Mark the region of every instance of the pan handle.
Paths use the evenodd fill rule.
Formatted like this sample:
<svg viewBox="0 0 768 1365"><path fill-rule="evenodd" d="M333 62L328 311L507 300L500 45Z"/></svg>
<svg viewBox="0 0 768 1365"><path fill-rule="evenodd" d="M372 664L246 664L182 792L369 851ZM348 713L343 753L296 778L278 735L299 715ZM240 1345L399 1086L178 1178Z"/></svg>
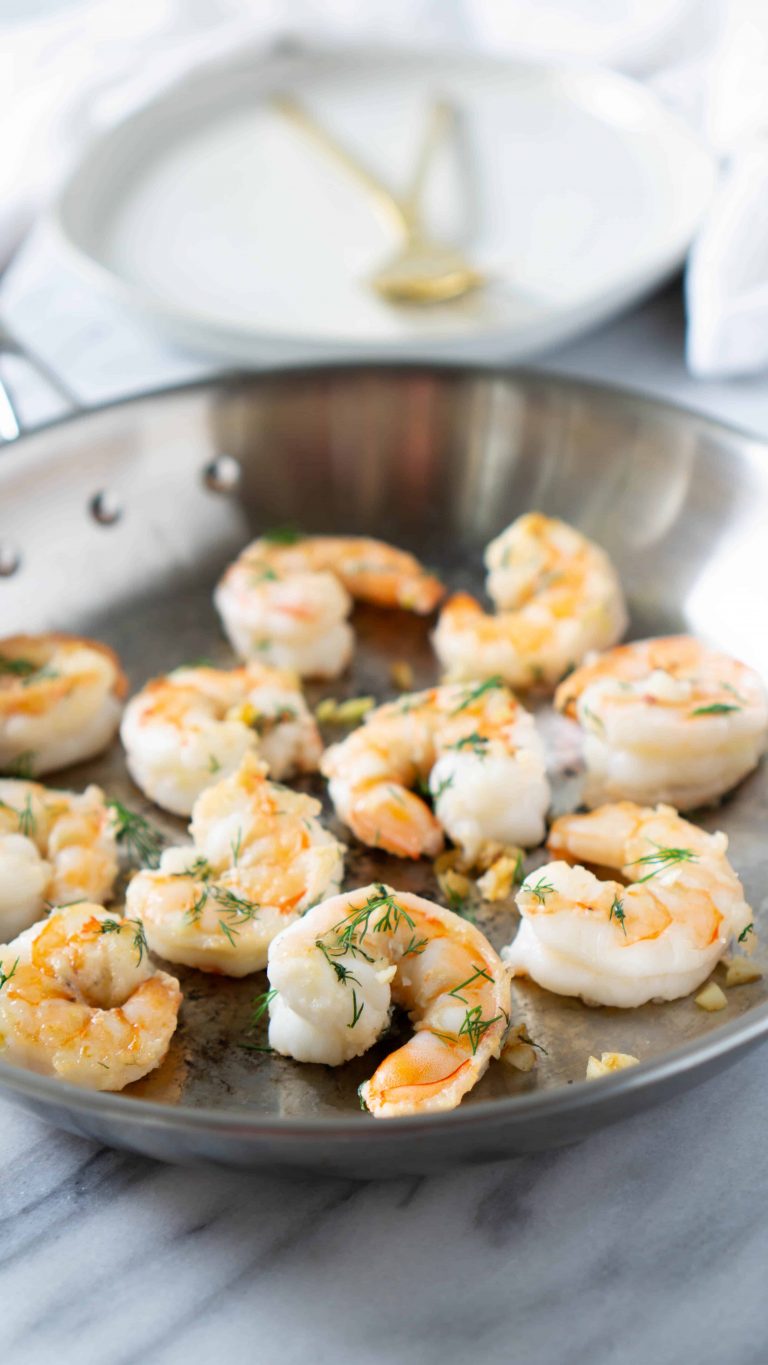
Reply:
<svg viewBox="0 0 768 1365"><path fill-rule="evenodd" d="M49 367L14 335L5 322L0 317L0 362L3 356L12 355L24 361L62 401L70 414L81 410L81 405L74 395ZM6 379L0 373L0 446L15 441L25 431L25 425L19 413L11 387Z"/></svg>

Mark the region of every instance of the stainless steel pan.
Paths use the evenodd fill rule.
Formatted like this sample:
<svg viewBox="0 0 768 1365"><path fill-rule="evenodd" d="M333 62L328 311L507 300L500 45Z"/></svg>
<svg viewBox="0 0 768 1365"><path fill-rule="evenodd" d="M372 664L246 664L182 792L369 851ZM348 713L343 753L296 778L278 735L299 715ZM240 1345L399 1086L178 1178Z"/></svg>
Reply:
<svg viewBox="0 0 768 1365"><path fill-rule="evenodd" d="M768 447L701 418L620 392L535 375L379 366L235 377L99 409L20 438L0 452L0 594L2 633L56 627L101 637L120 651L134 685L182 661L204 655L229 660L210 600L216 576L252 533L291 521L309 530L370 532L414 549L455 584L481 590L481 549L514 515L531 506L567 517L603 543L620 568L632 605L634 634L690 627L768 671L765 586L768 575ZM525 985L515 986L516 1009L546 1053L527 1076L496 1064L458 1111L444 1116L378 1123L359 1111L355 1088L374 1066L372 1055L339 1070L302 1066L247 1049L250 999L265 987L263 975L232 983L182 971L186 996L181 1026L168 1060L155 1075L118 1096L95 1095L0 1064L0 1084L10 1097L65 1128L169 1160L209 1160L251 1168L271 1163L371 1175L419 1172L567 1143L653 1102L668 1098L726 1065L768 1033L768 992L763 982L730 991L727 1011L710 1016L689 1000L632 1011L592 1010ZM358 650L354 671L337 693L387 695L391 660L409 659L421 684L436 676L425 622L369 609L357 612ZM755 911L762 909L768 854L765 850L766 774L760 770L718 810L701 816L708 829L723 826ZM431 867L372 855L358 848L349 857L349 886L379 877L405 888L434 893ZM145 808L116 747L105 760L56 776L62 786L95 780L136 808ZM588 1054L605 1048L633 1052L643 1064L601 1083L583 1082ZM479 920L497 944L512 937L513 909L504 904ZM572 781L555 796L560 806L579 797ZM177 839L181 825L151 812Z"/></svg>

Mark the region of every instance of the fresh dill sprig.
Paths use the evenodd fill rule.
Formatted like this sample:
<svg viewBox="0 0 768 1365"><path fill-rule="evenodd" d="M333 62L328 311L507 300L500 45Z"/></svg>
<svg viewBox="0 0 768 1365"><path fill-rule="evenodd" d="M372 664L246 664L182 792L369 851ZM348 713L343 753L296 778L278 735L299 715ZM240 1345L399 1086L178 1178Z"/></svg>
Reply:
<svg viewBox="0 0 768 1365"><path fill-rule="evenodd" d="M454 779L453 775L450 775L440 782L433 793L431 793L434 801L437 802L447 790L453 786Z"/></svg>
<svg viewBox="0 0 768 1365"><path fill-rule="evenodd" d="M290 524L275 527L262 533L261 540L277 545L292 545L303 539L303 533L294 526Z"/></svg>
<svg viewBox="0 0 768 1365"><path fill-rule="evenodd" d="M469 707L477 700L490 691L500 689L505 686L503 678L499 675L494 675L485 681L475 686L468 692L463 700L450 714L455 715Z"/></svg>
<svg viewBox="0 0 768 1365"><path fill-rule="evenodd" d="M459 993L471 985L476 981L482 979L492 983L493 979L486 969L481 966L476 966L474 973L469 978L452 989L448 994L458 999L463 1003L467 1004L466 999Z"/></svg>
<svg viewBox="0 0 768 1365"><path fill-rule="evenodd" d="M402 955L404 957L411 955L420 955L424 950L429 942L427 938L417 940L413 933L409 942L404 949Z"/></svg>
<svg viewBox="0 0 768 1365"><path fill-rule="evenodd" d="M649 873L637 879L637 884L642 884L661 872L680 863L698 861L698 856L693 850L684 848L665 847L654 845L657 851L626 864L627 867L636 866L655 865Z"/></svg>
<svg viewBox="0 0 768 1365"><path fill-rule="evenodd" d="M626 938L627 933L625 921L626 917L622 900L615 894L609 912L609 921L614 918L621 927Z"/></svg>
<svg viewBox="0 0 768 1365"><path fill-rule="evenodd" d="M365 1002L358 999L354 986L360 984L353 972L341 959L348 955L370 962L374 960L362 945L368 932L389 933L396 931L404 922L414 932L415 926L414 920L383 884L375 884L375 890L361 906L353 907L350 913L315 940L315 945L323 955L342 986L352 983L352 1019L348 1027L353 1028L363 1012ZM413 933L407 951L422 951L419 944L414 945Z"/></svg>
<svg viewBox="0 0 768 1365"><path fill-rule="evenodd" d="M144 866L157 869L164 843L163 837L159 830L144 817L130 810L119 801L112 799L107 803L113 815L114 830L117 843L122 845Z"/></svg>
<svg viewBox="0 0 768 1365"><path fill-rule="evenodd" d="M18 815L18 824L20 833L26 837L29 838L36 828L36 819L32 807L32 802L31 795L27 794L23 808Z"/></svg>
<svg viewBox="0 0 768 1365"><path fill-rule="evenodd" d="M474 731L465 736L449 747L455 750L460 750L469 749L475 754L480 757L485 757L487 748L489 742L488 738L481 736L478 731Z"/></svg>
<svg viewBox="0 0 768 1365"><path fill-rule="evenodd" d="M523 883L521 890L530 892L540 904L544 904L547 895L555 892L555 887L542 876L535 885L531 886Z"/></svg>
<svg viewBox="0 0 768 1365"><path fill-rule="evenodd" d="M364 1001L359 1003L356 992L353 986L352 993L353 1014L351 1022L346 1026L350 1029L354 1028L363 1013L364 1007Z"/></svg>
<svg viewBox="0 0 768 1365"><path fill-rule="evenodd" d="M527 1027L523 1026L519 1030L517 1034L518 1041L527 1045L541 1052L543 1055L548 1056L548 1050L542 1045L533 1040L528 1033Z"/></svg>
<svg viewBox="0 0 768 1365"><path fill-rule="evenodd" d="M484 1035L492 1025L502 1018L501 1013L489 1019L483 1019L481 1004L467 1010L465 1017L458 1031L458 1037L466 1036L469 1040L473 1055L475 1055Z"/></svg>
<svg viewBox="0 0 768 1365"><path fill-rule="evenodd" d="M133 926L133 946L137 953L137 965L140 965L148 948L144 927L141 921L134 918L127 917L120 920L110 918L100 922L100 934L121 933L126 924Z"/></svg>
<svg viewBox="0 0 768 1365"><path fill-rule="evenodd" d="M605 725L602 719L593 711L589 707L582 705L580 709L581 715L589 721L594 728L604 733L605 731Z"/></svg>
<svg viewBox="0 0 768 1365"><path fill-rule="evenodd" d="M8 973L6 973L0 964L0 990L14 977L19 963L19 958L17 958Z"/></svg>
<svg viewBox="0 0 768 1365"><path fill-rule="evenodd" d="M32 750L25 750L9 763L5 771L9 776L21 779L29 779L33 777L34 773L34 764L36 756L36 752Z"/></svg>
<svg viewBox="0 0 768 1365"><path fill-rule="evenodd" d="M690 712L693 717L700 716L725 714L739 711L742 709L739 705L719 702L716 702L709 705L699 707Z"/></svg>
<svg viewBox="0 0 768 1365"><path fill-rule="evenodd" d="M208 894L230 917L234 916L241 920L246 921L253 919L259 912L261 908L258 903L238 894L229 888L216 884L208 887Z"/></svg>
<svg viewBox="0 0 768 1365"><path fill-rule="evenodd" d="M30 677L39 671L39 665L32 661L25 658L9 658L0 654L0 675L14 676L20 678Z"/></svg>
<svg viewBox="0 0 768 1365"><path fill-rule="evenodd" d="M253 1002L253 1012L251 1018L251 1027L257 1026L268 1012L271 1001L277 996L278 992L276 988L271 988L256 997Z"/></svg>
<svg viewBox="0 0 768 1365"><path fill-rule="evenodd" d="M721 680L719 684L721 688L737 698L739 702L746 704L746 698L730 683Z"/></svg>
<svg viewBox="0 0 768 1365"><path fill-rule="evenodd" d="M237 867L242 847L243 833L242 828L238 828L236 837L232 840L230 845L232 857L232 863L234 867Z"/></svg>
<svg viewBox="0 0 768 1365"><path fill-rule="evenodd" d="M738 936L738 942L742 943L746 941L746 939L750 933L754 933L754 925L751 921L741 932Z"/></svg>

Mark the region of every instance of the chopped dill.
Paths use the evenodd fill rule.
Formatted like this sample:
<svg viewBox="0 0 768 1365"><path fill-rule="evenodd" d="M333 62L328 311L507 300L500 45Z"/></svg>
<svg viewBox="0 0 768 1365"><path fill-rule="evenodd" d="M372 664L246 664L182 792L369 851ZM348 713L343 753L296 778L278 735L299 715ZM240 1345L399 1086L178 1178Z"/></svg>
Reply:
<svg viewBox="0 0 768 1365"><path fill-rule="evenodd" d="M479 757L485 757L489 740L481 735L476 731L474 731L448 747L455 750L460 750L469 749Z"/></svg>
<svg viewBox="0 0 768 1365"><path fill-rule="evenodd" d="M454 776L450 775L439 783L432 795L434 801L438 801L446 791L453 786Z"/></svg>
<svg viewBox="0 0 768 1365"><path fill-rule="evenodd" d="M6 675L21 678L25 678L30 677L39 671L39 665L30 660L23 658L9 658L0 654L0 675Z"/></svg>
<svg viewBox="0 0 768 1365"><path fill-rule="evenodd" d="M464 699L459 705L455 707L451 714L456 715L473 704L477 700L490 691L499 689L505 686L503 678L499 675L495 675L472 688L466 695Z"/></svg>
<svg viewBox="0 0 768 1365"><path fill-rule="evenodd" d="M402 956L417 955L421 954L424 950L428 942L427 938L417 940L413 933L409 942L404 949Z"/></svg>
<svg viewBox="0 0 768 1365"><path fill-rule="evenodd" d="M467 1005L468 1001L459 993L471 985L476 981L481 979L492 983L493 979L486 969L480 966L477 966L472 976L452 989L448 994L460 1000Z"/></svg>
<svg viewBox="0 0 768 1365"><path fill-rule="evenodd" d="M225 936L233 948L235 948L235 935L238 931L236 927L227 923L224 919L220 918L218 921L219 928Z"/></svg>
<svg viewBox="0 0 768 1365"><path fill-rule="evenodd" d="M542 1045L535 1042L528 1033L527 1027L523 1026L517 1033L517 1039L521 1042L539 1051L544 1055L549 1055L547 1049Z"/></svg>
<svg viewBox="0 0 768 1365"><path fill-rule="evenodd" d="M253 1012L251 1018L251 1027L257 1026L268 1012L269 1006L272 1000L277 996L278 992L275 988L271 988L256 997L253 1002Z"/></svg>
<svg viewBox="0 0 768 1365"><path fill-rule="evenodd" d="M738 941L742 943L746 941L746 939L750 933L754 933L754 925L751 921L741 932L738 936Z"/></svg>
<svg viewBox="0 0 768 1365"><path fill-rule="evenodd" d="M121 933L125 925L133 925L133 946L137 953L137 965L140 965L148 948L143 922L137 919L127 917L121 920L109 918L101 922L99 931L102 935L113 933Z"/></svg>
<svg viewBox="0 0 768 1365"><path fill-rule="evenodd" d="M594 729L605 732L605 726L603 720L587 706L582 705L581 709L581 715L589 721Z"/></svg>
<svg viewBox="0 0 768 1365"><path fill-rule="evenodd" d="M534 886L529 886L523 883L522 890L530 892L540 904L544 904L547 895L552 893L556 890L554 886L544 878L542 876Z"/></svg>
<svg viewBox="0 0 768 1365"><path fill-rule="evenodd" d="M34 774L33 769L36 756L36 752L32 750L26 750L21 753L7 766L6 771L9 776L22 779L28 779L32 778Z"/></svg>
<svg viewBox="0 0 768 1365"><path fill-rule="evenodd" d="M36 821L32 807L31 795L27 794L23 808L18 815L18 824L20 833L29 838L36 828Z"/></svg>
<svg viewBox="0 0 768 1365"><path fill-rule="evenodd" d="M152 868L158 868L164 841L161 832L144 817L130 810L117 800L110 800L107 804L113 814L116 841L125 847L142 865Z"/></svg>
<svg viewBox="0 0 768 1365"><path fill-rule="evenodd" d="M652 870L645 875L637 879L637 884L642 884L661 872L680 863L697 861L697 855L693 850L684 848L664 847L655 844L656 852L644 856L625 865L629 867L634 866L652 866Z"/></svg>
<svg viewBox="0 0 768 1365"><path fill-rule="evenodd" d="M303 539L303 534L294 526L290 524L275 527L262 533L261 539L271 544L280 545L292 545Z"/></svg>
<svg viewBox="0 0 768 1365"><path fill-rule="evenodd" d="M14 977L19 963L19 957L14 962L9 972L6 973L0 964L0 990Z"/></svg>
<svg viewBox="0 0 768 1365"><path fill-rule="evenodd" d="M614 918L622 929L626 938L627 933L625 921L626 917L622 900L615 894L609 912L609 921Z"/></svg>
<svg viewBox="0 0 768 1365"><path fill-rule="evenodd" d="M458 1032L458 1037L466 1036L469 1040L473 1055L475 1055L484 1035L492 1025L502 1018L501 1013L487 1020L482 1018L482 1007L478 1005L467 1010L465 1017Z"/></svg>
<svg viewBox="0 0 768 1365"><path fill-rule="evenodd" d="M696 708L691 713L692 717L700 716L725 714L739 711L742 709L739 705L719 702L716 702L709 705Z"/></svg>
<svg viewBox="0 0 768 1365"><path fill-rule="evenodd" d="M361 1016L364 1009L364 1002L359 1003L354 986L352 990L353 1014L351 1022L346 1026L350 1029L354 1028Z"/></svg>

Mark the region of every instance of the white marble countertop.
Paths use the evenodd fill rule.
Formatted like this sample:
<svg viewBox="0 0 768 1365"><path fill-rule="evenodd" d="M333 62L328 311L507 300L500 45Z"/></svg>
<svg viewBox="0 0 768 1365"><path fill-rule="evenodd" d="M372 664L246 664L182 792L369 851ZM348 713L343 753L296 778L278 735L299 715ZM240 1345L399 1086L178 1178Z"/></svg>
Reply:
<svg viewBox="0 0 768 1365"><path fill-rule="evenodd" d="M24 1365L127 1365L133 1361L191 1365L212 1360L358 1365L395 1360L407 1365L468 1365L472 1360L539 1365L680 1365L759 1365L768 1355L768 1297L766 1290L768 1155L768 1048L762 1048L709 1084L646 1115L626 1121L575 1148L429 1179L359 1183L162 1167L52 1130L0 1101L0 1298L4 1357ZM740 383L697 385L682 369L680 300L676 290L549 359L552 368L621 382L671 398L768 434L768 378ZM34 341L39 309L9 311L14 324Z"/></svg>

